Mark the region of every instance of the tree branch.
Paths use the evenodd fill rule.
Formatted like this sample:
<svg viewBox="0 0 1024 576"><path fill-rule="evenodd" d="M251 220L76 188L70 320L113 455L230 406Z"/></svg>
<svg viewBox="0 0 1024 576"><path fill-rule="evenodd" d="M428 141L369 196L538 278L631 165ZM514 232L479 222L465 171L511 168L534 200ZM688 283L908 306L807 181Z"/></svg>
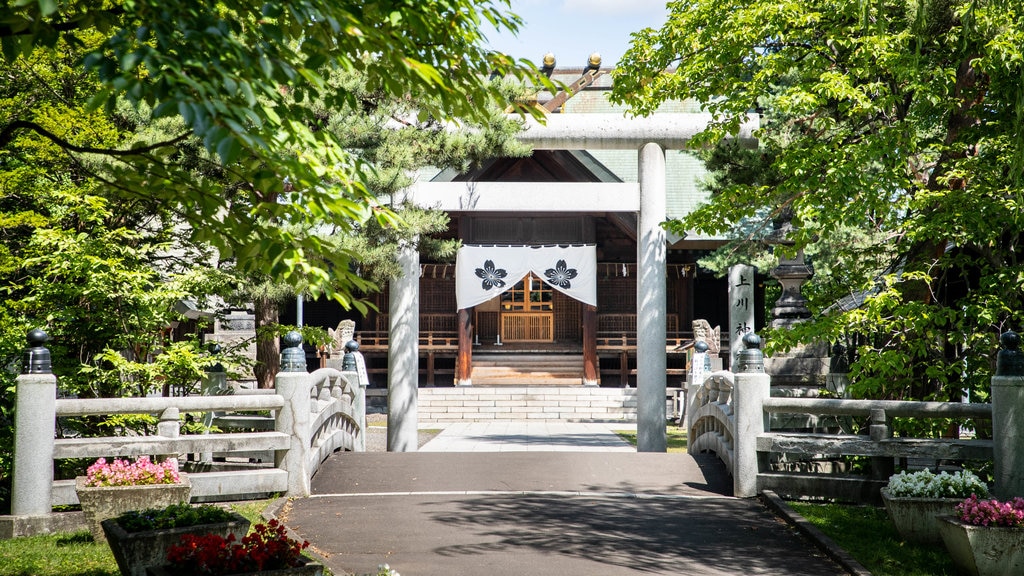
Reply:
<svg viewBox="0 0 1024 576"><path fill-rule="evenodd" d="M156 143L148 146L126 150L85 147L75 145L47 130L37 123L23 120L16 120L4 126L0 133L0 149L5 148L13 139L19 130L31 130L49 140L61 148L72 152L104 155L117 157L143 155L147 153L167 146L171 146L183 141L190 136L190 133L184 133L170 140Z"/></svg>
<svg viewBox="0 0 1024 576"><path fill-rule="evenodd" d="M16 30L11 24L0 25L0 37L11 37L38 34L38 30L32 28L28 26ZM82 27L81 18L77 19L45 24L45 26L57 32L67 32L77 30ZM105 10L100 10L92 13L104 13L112 17L121 16L126 13L124 7L116 6ZM80 16L84 17L85 13Z"/></svg>

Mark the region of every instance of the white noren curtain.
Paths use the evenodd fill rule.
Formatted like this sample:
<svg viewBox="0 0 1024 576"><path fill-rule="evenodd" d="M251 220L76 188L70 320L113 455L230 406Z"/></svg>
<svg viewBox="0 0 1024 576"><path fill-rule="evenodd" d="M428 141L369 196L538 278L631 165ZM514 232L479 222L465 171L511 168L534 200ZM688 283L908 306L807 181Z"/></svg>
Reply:
<svg viewBox="0 0 1024 576"><path fill-rule="evenodd" d="M467 309L487 301L511 288L531 271L548 285L585 304L596 306L596 245L568 246L473 246L465 245L458 251L456 265L456 296L458 309Z"/></svg>

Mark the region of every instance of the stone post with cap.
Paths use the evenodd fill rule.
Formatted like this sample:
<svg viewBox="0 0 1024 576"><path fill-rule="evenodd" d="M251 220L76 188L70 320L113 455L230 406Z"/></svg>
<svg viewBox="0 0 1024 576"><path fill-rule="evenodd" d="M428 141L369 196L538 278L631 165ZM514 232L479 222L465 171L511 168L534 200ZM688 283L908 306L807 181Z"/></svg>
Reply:
<svg viewBox="0 0 1024 576"><path fill-rule="evenodd" d="M1020 336L1011 330L1001 335L1000 340L1002 347L997 356L997 367L995 375L991 378L994 474L994 493L997 497L1005 499L1024 495L1024 354L1020 350Z"/></svg>
<svg viewBox="0 0 1024 576"><path fill-rule="evenodd" d="M759 470L759 459L757 451L757 436L767 431L767 420L762 404L770 395L771 377L765 373L763 354L760 349L761 339L752 331L743 336L744 349L738 352L734 380L733 400L734 420L733 440L734 444L733 493L734 497L752 497L758 495L757 478Z"/></svg>
<svg viewBox="0 0 1024 576"><path fill-rule="evenodd" d="M685 423L687 431L692 430L700 396L699 392L703 385L706 378L711 372L711 363L709 353L709 344L699 339L694 345L694 353L691 359L687 376L686 391Z"/></svg>
<svg viewBox="0 0 1024 576"><path fill-rule="evenodd" d="M354 386L355 396L353 402L353 410L357 423L359 433L355 440L353 450L359 452L366 452L366 389L369 383L366 375L365 362L359 350L359 342L350 339L344 346L344 354L341 365L342 377Z"/></svg>
<svg viewBox="0 0 1024 576"><path fill-rule="evenodd" d="M275 391L284 398L284 405L277 415L276 422L276 431L287 434L291 437L290 448L286 451L278 451L275 457L275 465L287 471L288 477L288 497L307 497L311 494L309 466L311 433L311 381L306 369L305 354L301 347L302 337L297 331L290 331L282 338L281 371L275 376Z"/></svg>
<svg viewBox="0 0 1024 576"><path fill-rule="evenodd" d="M222 363L218 361L214 361L206 367L204 376L201 382L201 394L206 396L230 394L231 390L227 383L227 374ZM204 435L208 435L217 414L211 411L203 414ZM217 358L222 351L222 345L217 342L211 342L206 347L212 358ZM213 462L213 452L204 452L199 455L202 462Z"/></svg>
<svg viewBox="0 0 1024 576"><path fill-rule="evenodd" d="M53 480L53 468L57 379L51 371L50 352L44 346L49 337L41 329L33 329L27 335L28 347L25 352L21 375L16 378L14 461L11 514L15 516L31 516L51 513L51 496Z"/></svg>

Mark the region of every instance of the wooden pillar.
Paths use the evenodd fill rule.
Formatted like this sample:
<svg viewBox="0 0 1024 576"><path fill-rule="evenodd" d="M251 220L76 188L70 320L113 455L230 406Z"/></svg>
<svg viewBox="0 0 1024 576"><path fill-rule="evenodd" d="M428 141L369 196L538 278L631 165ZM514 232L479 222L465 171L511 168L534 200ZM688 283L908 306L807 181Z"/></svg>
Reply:
<svg viewBox="0 0 1024 576"><path fill-rule="evenodd" d="M470 311L469 309L459 309L458 314L458 354L456 362L456 371L455 384L458 386L468 386L472 384L471 380L472 364L472 332L473 328Z"/></svg>
<svg viewBox="0 0 1024 576"><path fill-rule="evenodd" d="M680 305L681 317L679 329L682 331L692 331L692 323L695 318L694 309L694 296L695 292L694 285L694 278L696 275L696 267L695 265L692 277L689 273L686 274L681 283Z"/></svg>
<svg viewBox="0 0 1024 576"><path fill-rule="evenodd" d="M434 350L430 350L427 354L427 380L426 385L429 387L433 387L435 384L435 359L436 355Z"/></svg>
<svg viewBox="0 0 1024 576"><path fill-rule="evenodd" d="M586 386L599 386L599 362L597 354L596 338L597 330L597 315L596 306L588 304L582 304L581 309L583 333L583 384Z"/></svg>

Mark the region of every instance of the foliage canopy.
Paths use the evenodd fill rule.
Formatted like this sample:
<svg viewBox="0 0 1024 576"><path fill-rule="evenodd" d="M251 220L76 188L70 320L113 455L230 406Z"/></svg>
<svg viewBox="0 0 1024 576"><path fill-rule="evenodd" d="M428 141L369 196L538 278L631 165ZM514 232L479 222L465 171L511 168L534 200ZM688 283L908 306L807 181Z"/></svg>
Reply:
<svg viewBox="0 0 1024 576"><path fill-rule="evenodd" d="M859 352L852 370L858 394L959 399L965 390L984 396L999 333L1024 320L1024 263L1021 259L1024 189L1024 10L1019 2L1004 0L680 0L670 3L671 16L661 29L639 31L618 69L612 97L644 115L670 97L701 100L716 122L699 138L700 145L719 146L723 155L710 202L672 227L720 233L741 222L761 221L764 232L785 221L794 226L788 240L817 258L818 277L808 291L816 317L793 331L768 335L776 348L817 339L849 342ZM763 112L760 149L753 153L727 149L722 139L753 111Z"/></svg>
<svg viewBox="0 0 1024 576"><path fill-rule="evenodd" d="M303 102L315 100L334 110L362 105L355 92L326 82L332 71L357 72L371 89L390 96L417 98L419 119L482 119L497 93L487 78L492 74L522 78L535 76L532 64L483 49L481 24L486 20L498 29L518 29L519 18L502 10L507 0L435 0L423 2L382 2L306 0L287 2L232 0L210 3L181 0L68 1L11 2L0 7L0 46L5 64L54 48L61 42L80 42L82 32L97 33L99 42L85 51L82 64L99 77L90 109L113 111L120 98L150 111L152 119L182 118L182 131L158 142L75 143L70 135L82 128L72 117L64 126L50 126L31 115L9 118L0 127L0 149L6 149L18 134L28 130L51 141L73 158L101 154L117 161L96 176L121 197L160 201L191 227L194 239L212 245L246 272L265 273L349 304L351 294L365 285L350 269L348 253L331 250L312 229L326 225L344 230L373 216L383 222L394 221L393 214L379 206L365 180L371 170L346 150L343 142L307 114ZM176 146L193 134L238 185L226 188L216 180L195 180L176 159Z"/></svg>

